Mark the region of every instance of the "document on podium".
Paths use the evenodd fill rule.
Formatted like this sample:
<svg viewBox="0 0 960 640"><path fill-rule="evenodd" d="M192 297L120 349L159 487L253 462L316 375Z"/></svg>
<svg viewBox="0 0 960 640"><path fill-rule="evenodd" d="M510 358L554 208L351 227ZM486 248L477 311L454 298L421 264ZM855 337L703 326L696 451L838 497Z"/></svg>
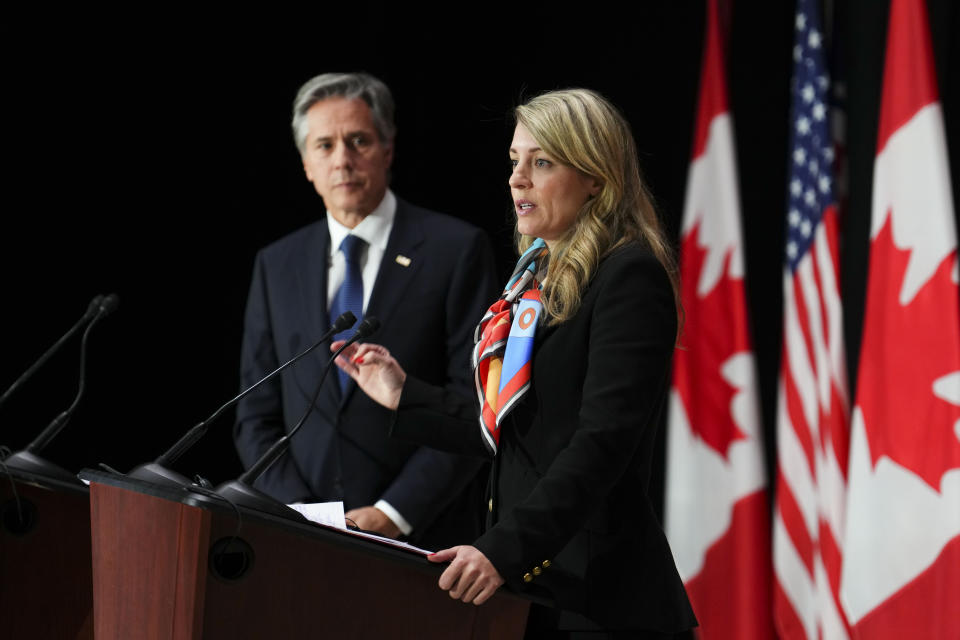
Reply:
<svg viewBox="0 0 960 640"><path fill-rule="evenodd" d="M320 525L339 529L350 535L377 541L392 547L406 550L424 556L429 555L434 552L423 549L402 541L359 530L347 528L343 505L341 501L322 503L294 503L287 506L297 511L310 521Z"/></svg>
<svg viewBox="0 0 960 640"><path fill-rule="evenodd" d="M313 503L295 503L287 505L291 508L299 512L308 520L323 525L331 526L343 530L347 529L342 501L333 501L335 502Z"/></svg>

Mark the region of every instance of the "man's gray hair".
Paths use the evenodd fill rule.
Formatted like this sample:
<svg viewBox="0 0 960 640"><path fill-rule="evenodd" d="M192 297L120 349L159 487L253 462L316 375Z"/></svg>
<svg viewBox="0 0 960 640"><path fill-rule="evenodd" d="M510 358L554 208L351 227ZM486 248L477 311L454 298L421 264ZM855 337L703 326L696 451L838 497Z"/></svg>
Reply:
<svg viewBox="0 0 960 640"><path fill-rule="evenodd" d="M293 103L292 128L295 141L300 153L304 151L309 130L306 114L315 103L331 97L341 97L349 100L360 98L370 107L379 138L385 144L391 144L396 132L394 117L394 103L390 90L383 82L369 74L359 73L328 73L319 75L309 80L301 86Z"/></svg>

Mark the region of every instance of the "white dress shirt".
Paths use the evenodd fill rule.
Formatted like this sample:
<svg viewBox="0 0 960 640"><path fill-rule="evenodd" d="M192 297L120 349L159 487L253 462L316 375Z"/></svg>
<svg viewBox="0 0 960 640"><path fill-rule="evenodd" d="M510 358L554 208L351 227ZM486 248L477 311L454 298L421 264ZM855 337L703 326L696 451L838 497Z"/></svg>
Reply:
<svg viewBox="0 0 960 640"><path fill-rule="evenodd" d="M345 277L345 257L339 249L341 243L348 234L352 234L364 240L367 244L360 252L359 260L362 270L363 292L363 311L366 312L370 298L385 251L396 213L397 203L395 195L388 189L379 205L355 227L351 229L338 222L330 215L326 216L330 240L330 250L327 279L327 308L329 308ZM381 499L373 506L382 512L407 536L412 532L412 527L393 506Z"/></svg>
<svg viewBox="0 0 960 640"><path fill-rule="evenodd" d="M339 249L341 242L349 233L365 240L366 246L360 250L359 261L362 269L363 291L363 310L366 311L395 218L397 202L393 193L388 189L379 205L355 227L351 229L338 222L330 215L326 216L330 240L330 252L327 279L327 307L329 308L345 277L345 257Z"/></svg>

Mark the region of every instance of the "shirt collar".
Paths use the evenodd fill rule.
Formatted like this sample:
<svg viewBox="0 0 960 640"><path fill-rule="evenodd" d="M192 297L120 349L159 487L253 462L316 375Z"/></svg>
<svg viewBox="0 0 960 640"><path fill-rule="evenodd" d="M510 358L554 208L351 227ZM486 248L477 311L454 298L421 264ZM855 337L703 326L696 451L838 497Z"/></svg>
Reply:
<svg viewBox="0 0 960 640"><path fill-rule="evenodd" d="M337 251L346 235L352 234L364 240L369 245L385 251L396 213L397 201L395 196L390 189L387 189L383 198L376 208L369 214L355 227L351 229L338 222L330 215L326 216L331 243L331 252Z"/></svg>

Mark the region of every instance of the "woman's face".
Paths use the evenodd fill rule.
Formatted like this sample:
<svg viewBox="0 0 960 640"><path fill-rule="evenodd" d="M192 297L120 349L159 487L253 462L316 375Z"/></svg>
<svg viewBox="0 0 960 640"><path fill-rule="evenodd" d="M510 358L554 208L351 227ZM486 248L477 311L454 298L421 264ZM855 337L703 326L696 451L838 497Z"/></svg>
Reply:
<svg viewBox="0 0 960 640"><path fill-rule="evenodd" d="M542 238L552 250L551 243L560 239L573 224L582 205L601 190L597 180L571 167L553 160L523 126L518 123L509 153L513 168L509 182L518 222L518 229L521 234Z"/></svg>

